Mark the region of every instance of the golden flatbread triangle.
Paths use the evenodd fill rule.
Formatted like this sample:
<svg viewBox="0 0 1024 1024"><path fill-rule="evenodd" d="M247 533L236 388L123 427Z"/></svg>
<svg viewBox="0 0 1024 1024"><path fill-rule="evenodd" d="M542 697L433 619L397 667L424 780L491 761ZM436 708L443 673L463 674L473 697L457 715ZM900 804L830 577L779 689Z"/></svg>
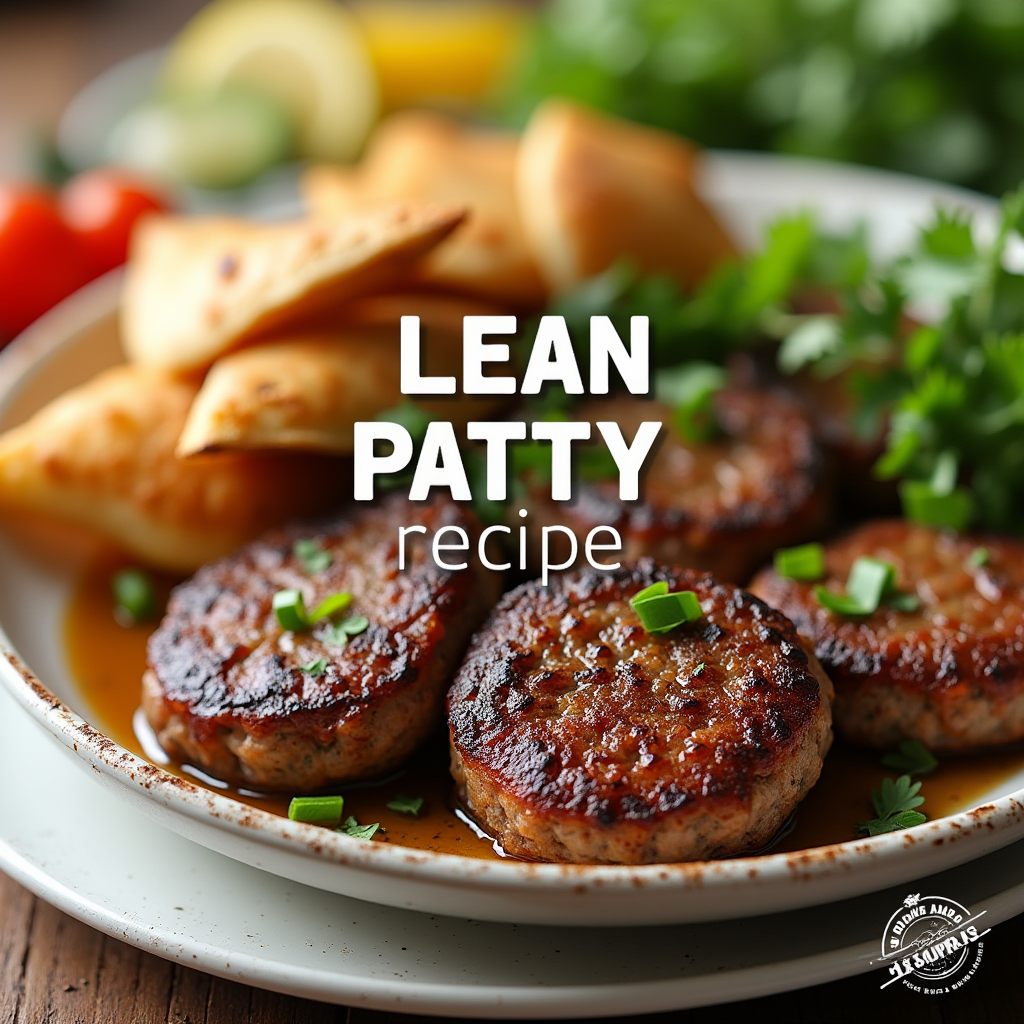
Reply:
<svg viewBox="0 0 1024 1024"><path fill-rule="evenodd" d="M682 139L661 131L600 115L568 101L551 99L537 107L520 141L517 171L519 205L529 246L551 289L560 293L603 271L620 258L626 257L646 273L670 273L682 286L692 286L723 261L736 256L736 248L718 219L696 194L693 181L698 152Z"/></svg>
<svg viewBox="0 0 1024 1024"><path fill-rule="evenodd" d="M476 301L440 295L406 295L361 300L345 310L345 322L315 335L284 336L224 356L213 365L192 405L177 448L179 458L222 449L289 449L349 454L353 449L355 421L372 420L378 413L407 401L400 390L400 318L404 315L420 316L425 355L424 374L460 376L463 315L494 315L498 309ZM458 429L471 419L488 418L501 408L501 399L460 397L419 400L419 404L436 417L453 422Z"/></svg>
<svg viewBox="0 0 1024 1024"><path fill-rule="evenodd" d="M394 115L382 124L371 139L364 162L356 169L323 167L312 168L303 179L303 196L313 214L338 216L397 200L464 203L470 211L466 225L424 259L418 279L430 287L465 293L519 308L542 305L548 293L525 239L516 198L515 181L517 138L511 134L469 128L438 114L414 111Z"/></svg>
<svg viewBox="0 0 1024 1024"><path fill-rule="evenodd" d="M206 368L221 355L275 329L282 329L364 294L393 288L408 277L416 261L445 237L464 219L465 207L452 204L419 205L400 203L356 216L264 224L229 218L154 216L143 221L135 233L125 283L121 319L123 345L130 360L139 364L180 371Z"/></svg>
<svg viewBox="0 0 1024 1024"><path fill-rule="evenodd" d="M151 368L121 365L62 395L23 424L0 435L0 508L49 517L95 530L151 566L187 572L228 553L266 529L292 517L325 511L349 489L351 469L344 463L301 454L234 453L183 462L173 452L198 386Z"/></svg>

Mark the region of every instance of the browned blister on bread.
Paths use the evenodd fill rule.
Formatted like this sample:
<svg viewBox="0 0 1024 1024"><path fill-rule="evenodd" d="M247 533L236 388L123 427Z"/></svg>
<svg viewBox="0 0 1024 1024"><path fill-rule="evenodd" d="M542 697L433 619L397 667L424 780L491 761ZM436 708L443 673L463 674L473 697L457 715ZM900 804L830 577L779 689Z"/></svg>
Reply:
<svg viewBox="0 0 1024 1024"><path fill-rule="evenodd" d="M291 329L363 295L395 288L406 281L418 259L454 230L464 218L465 206L399 203L352 216L273 223L260 223L225 217L150 216L140 223L133 238L121 310L122 341L129 359L140 364L179 371L205 369L219 356L272 332Z"/></svg>
<svg viewBox="0 0 1024 1024"><path fill-rule="evenodd" d="M467 810L513 854L550 861L633 864L692 860L733 855L758 848L770 840L818 778L831 738L831 683L789 620L751 595L699 573L666 567L645 559L608 574L589 570L554 577L549 587L530 582L505 595L472 644L448 697L453 774ZM658 580L674 591L693 590L701 603L702 617L659 636L646 632L628 600Z"/></svg>
<svg viewBox="0 0 1024 1024"><path fill-rule="evenodd" d="M313 334L285 336L223 356L211 368L193 404L177 448L180 457L227 449L294 449L350 454L353 450L355 422L372 420L379 414L409 401L401 392L400 319L406 314L420 317L423 355L422 372L429 376L462 376L462 316L495 314L495 308L475 300L443 295L414 294L381 296L352 303L332 327ZM469 420L489 418L502 409L502 399L458 395L452 398L415 398L416 403L434 417L451 422L461 429Z"/></svg>
<svg viewBox="0 0 1024 1024"><path fill-rule="evenodd" d="M521 214L530 248L553 292L563 292L626 258L643 273L666 273L686 288L697 283L720 263L736 257L737 251L725 228L696 192L694 178L698 155L694 148L675 135L598 114L566 100L551 99L537 107L522 137L518 155L517 184Z"/></svg>
<svg viewBox="0 0 1024 1024"><path fill-rule="evenodd" d="M186 462L175 457L175 447L198 386L159 370L121 365L62 395L23 424L0 435L0 508L49 517L94 529L148 565L187 572L230 551L276 523L329 508L350 488L351 466L318 456L237 453Z"/></svg>
<svg viewBox="0 0 1024 1024"><path fill-rule="evenodd" d="M462 203L470 211L465 226L424 259L418 277L425 286L474 295L518 308L542 305L547 293L539 269L527 246L516 197L515 174L518 139L512 134L470 128L442 115L420 111L397 113L383 123L371 138L365 158L358 168L313 167L303 178L303 194L313 214L345 216L397 200Z"/></svg>

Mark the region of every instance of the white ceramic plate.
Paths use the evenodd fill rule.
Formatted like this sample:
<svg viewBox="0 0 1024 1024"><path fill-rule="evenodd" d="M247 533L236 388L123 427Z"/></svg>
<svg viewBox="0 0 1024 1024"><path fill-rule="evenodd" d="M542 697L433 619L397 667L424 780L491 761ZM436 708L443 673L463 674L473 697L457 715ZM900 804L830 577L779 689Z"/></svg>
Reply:
<svg viewBox="0 0 1024 1024"><path fill-rule="evenodd" d="M841 899L933 873L984 855L1024 835L1024 772L988 794L982 806L902 832L803 852L706 863L633 867L598 867L479 861L360 841L270 815L175 778L115 745L75 713L82 705L61 653L61 622L73 576L66 562L48 562L37 550L21 549L12 537L0 537L0 652L0 679L38 724L55 736L97 782L185 837L246 863L322 889L388 905L489 920L578 925L676 923L763 914ZM991 223L993 204L978 197L892 175L776 158L720 155L709 166L705 188L743 240L754 241L765 218L800 205L821 208L823 221L837 225L861 219L877 230L882 248L896 247L937 199L970 207ZM119 359L114 320L118 281L111 277L85 290L49 315L0 358L0 427L13 424L62 390Z"/></svg>
<svg viewBox="0 0 1024 1024"><path fill-rule="evenodd" d="M883 927L906 895L905 887L837 904L736 922L651 928L635 934L620 929L519 926L468 921L382 907L330 894L246 867L167 832L77 771L4 691L0 689L0 867L41 897L90 925L148 951L223 977L296 995L366 1007L452 1016L559 1017L635 1014L743 999L823 982L869 970L870 960L878 955ZM1024 843L923 882L924 889L985 912L988 927L1024 910ZM33 792L49 794L45 800L31 799L20 782L30 764ZM865 992L886 979L878 972L864 977ZM60 814L53 815L53 794L59 794Z"/></svg>

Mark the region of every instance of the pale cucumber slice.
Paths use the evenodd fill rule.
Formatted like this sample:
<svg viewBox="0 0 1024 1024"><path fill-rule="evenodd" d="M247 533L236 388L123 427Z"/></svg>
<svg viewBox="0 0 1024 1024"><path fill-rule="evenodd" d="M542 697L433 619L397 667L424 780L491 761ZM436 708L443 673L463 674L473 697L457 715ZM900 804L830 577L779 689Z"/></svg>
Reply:
<svg viewBox="0 0 1024 1024"><path fill-rule="evenodd" d="M185 28L171 48L163 69L162 86L168 93L215 94L238 86L269 94L290 111L296 125L298 155L320 160L345 161L355 158L378 114L378 85L358 27L348 11L333 0L213 0Z"/></svg>
<svg viewBox="0 0 1024 1024"><path fill-rule="evenodd" d="M226 93L205 99L180 98L147 104L128 114L114 129L107 144L107 155L111 162L130 167L182 184L203 188L230 188L250 182L271 166L288 158L293 150L294 132L289 118L279 105L263 96L238 92Z"/></svg>

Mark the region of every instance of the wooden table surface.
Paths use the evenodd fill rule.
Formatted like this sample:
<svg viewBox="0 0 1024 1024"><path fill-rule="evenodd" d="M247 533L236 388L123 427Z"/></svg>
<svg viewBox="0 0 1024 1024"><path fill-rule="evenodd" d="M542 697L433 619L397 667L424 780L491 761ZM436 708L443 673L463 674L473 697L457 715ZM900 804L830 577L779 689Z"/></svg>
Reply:
<svg viewBox="0 0 1024 1024"><path fill-rule="evenodd" d="M98 933L58 911L0 874L0 1021L4 1024L78 1024L84 1022L127 1024L394 1024L423 1019L407 1015L333 1006L271 993L215 978L160 958ZM755 1021L759 1024L859 1024L863 1021L898 1021L902 1024L1004 1024L1024 1019L1020 962L1024 947L1024 916L997 926L986 939L984 958L975 977L959 992L942 997L919 996L896 985L880 992L881 974L873 972L838 982L756 1000L679 1012L613 1020L671 1021L675 1024L726 1024ZM642 933L631 929L623 934L627 941Z"/></svg>
<svg viewBox="0 0 1024 1024"><path fill-rule="evenodd" d="M295 1024L338 1022L383 1024L415 1019L408 1016L313 1003L213 978L99 934L55 910L0 874L0 1024L99 1022L195 1024ZM115 60L163 42L201 5L201 0L96 0L67 4L0 0L0 175L24 174L30 166L28 141L34 132L51 130L65 103L90 77ZM879 993L877 973L746 1003L641 1018L646 1021L704 1022L757 1021L859 1022L863 1020L999 1024L1024 1018L1020 956L1024 951L1024 917L998 927L989 938L980 972L959 994L928 998L895 987Z"/></svg>

